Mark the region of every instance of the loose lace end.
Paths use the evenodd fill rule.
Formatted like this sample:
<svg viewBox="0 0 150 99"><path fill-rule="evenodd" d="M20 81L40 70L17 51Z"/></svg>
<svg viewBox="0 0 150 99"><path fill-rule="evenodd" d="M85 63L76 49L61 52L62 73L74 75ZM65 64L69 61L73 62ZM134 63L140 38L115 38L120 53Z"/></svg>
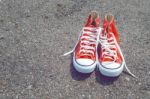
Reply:
<svg viewBox="0 0 150 99"><path fill-rule="evenodd" d="M60 56L66 56L74 52L73 51L73 50L70 51Z"/></svg>
<svg viewBox="0 0 150 99"><path fill-rule="evenodd" d="M139 77L137 77L130 71L126 65L125 66L125 67L127 71L132 77L137 78Z"/></svg>

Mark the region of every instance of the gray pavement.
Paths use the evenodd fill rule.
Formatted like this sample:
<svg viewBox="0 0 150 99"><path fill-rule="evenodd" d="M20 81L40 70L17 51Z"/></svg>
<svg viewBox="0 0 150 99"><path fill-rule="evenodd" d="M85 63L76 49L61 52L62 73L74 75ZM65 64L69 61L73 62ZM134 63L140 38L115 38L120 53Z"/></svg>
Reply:
<svg viewBox="0 0 150 99"><path fill-rule="evenodd" d="M150 99L150 0L0 0L0 99ZM102 21L105 14L110 13L114 14L120 35L121 39L121 47L124 53L126 59L127 65L130 69L139 79L136 79L124 72L117 78L108 78L101 75L97 69L91 74L86 74L88 75L78 73L73 67L71 61L71 56L63 57L59 57L65 52L71 50L74 46L77 39L78 33L84 25L86 19L88 15L88 13L93 10L98 11Z"/></svg>

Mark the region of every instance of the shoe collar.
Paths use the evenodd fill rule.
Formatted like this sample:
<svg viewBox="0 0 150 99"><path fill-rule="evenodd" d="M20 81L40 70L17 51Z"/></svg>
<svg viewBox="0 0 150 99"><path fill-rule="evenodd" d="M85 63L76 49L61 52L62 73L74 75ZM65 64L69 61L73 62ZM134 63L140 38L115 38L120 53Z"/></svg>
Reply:
<svg viewBox="0 0 150 99"><path fill-rule="evenodd" d="M96 11L92 11L94 12L91 12L87 20L85 27L99 27L100 23L100 19L98 13Z"/></svg>

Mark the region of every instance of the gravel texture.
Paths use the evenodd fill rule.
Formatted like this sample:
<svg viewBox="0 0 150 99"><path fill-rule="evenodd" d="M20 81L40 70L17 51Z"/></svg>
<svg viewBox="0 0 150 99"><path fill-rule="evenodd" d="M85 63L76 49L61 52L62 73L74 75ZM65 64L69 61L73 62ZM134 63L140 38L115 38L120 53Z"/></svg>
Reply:
<svg viewBox="0 0 150 99"><path fill-rule="evenodd" d="M150 99L150 0L0 0L0 99ZM59 56L72 49L77 41L78 33L82 28L89 13L91 10L95 10L99 12L101 19L101 25L105 14L110 13L114 14L120 35L121 39L121 47L124 53L126 59L127 65L130 69L139 79L136 79L124 72L117 78L109 78L102 76L96 68L92 74L79 74L73 67L71 61L71 56L63 57Z"/></svg>

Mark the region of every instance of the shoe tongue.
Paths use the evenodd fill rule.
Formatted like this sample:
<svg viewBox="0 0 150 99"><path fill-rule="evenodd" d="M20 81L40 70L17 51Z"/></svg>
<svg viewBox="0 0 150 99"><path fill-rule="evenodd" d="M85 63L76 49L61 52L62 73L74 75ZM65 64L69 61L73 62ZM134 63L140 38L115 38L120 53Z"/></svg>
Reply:
<svg viewBox="0 0 150 99"><path fill-rule="evenodd" d="M110 40L108 39L112 37L111 33L107 32L106 31L103 35L102 33L102 36L107 38L107 40Z"/></svg>
<svg viewBox="0 0 150 99"><path fill-rule="evenodd" d="M112 62L113 60L114 59L110 56L111 57L107 57L103 58L103 61Z"/></svg>
<svg viewBox="0 0 150 99"><path fill-rule="evenodd" d="M110 28L111 27L107 26L105 31L103 32L103 36L105 36L109 38L111 36L109 28L110 30Z"/></svg>
<svg viewBox="0 0 150 99"><path fill-rule="evenodd" d="M104 37L108 37L108 33L105 29L102 33L103 38Z"/></svg>
<svg viewBox="0 0 150 99"><path fill-rule="evenodd" d="M95 28L95 26L91 24L89 26L85 26L88 27Z"/></svg>

